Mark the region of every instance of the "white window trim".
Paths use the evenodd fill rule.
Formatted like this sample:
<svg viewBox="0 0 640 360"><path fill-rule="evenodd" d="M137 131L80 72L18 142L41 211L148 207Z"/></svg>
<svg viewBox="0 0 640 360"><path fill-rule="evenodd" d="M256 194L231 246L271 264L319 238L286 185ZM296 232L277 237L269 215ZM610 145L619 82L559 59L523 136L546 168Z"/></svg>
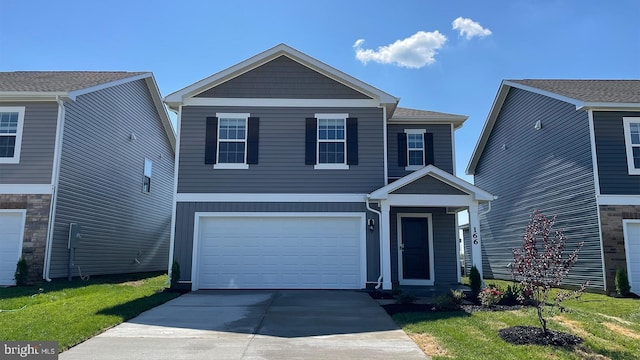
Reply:
<svg viewBox="0 0 640 360"><path fill-rule="evenodd" d="M10 158L8 157L0 157L0 164L18 164L20 161L21 146L23 134L24 117L25 113L25 107L0 107L0 112L18 112L18 119L17 130L15 136L14 156ZM6 134L0 134L0 136L11 136Z"/></svg>
<svg viewBox="0 0 640 360"><path fill-rule="evenodd" d="M345 170L349 169L349 165L347 165L347 128L346 119L350 116L346 113L338 114L333 114L317 113L313 115L317 119L316 128L316 164L313 169L328 170ZM319 163L319 146L321 141L319 137L320 123L320 119L340 120L344 121L344 140L322 140L322 142L342 142L344 145L344 163Z"/></svg>
<svg viewBox="0 0 640 360"><path fill-rule="evenodd" d="M214 169L248 169L249 165L247 164L248 150L248 118L250 117L250 113L216 113L216 117L218 118L217 138L216 149L216 164L214 164ZM220 158L219 149L221 142L228 142L228 141L220 139L220 123L222 118L244 118L245 124L244 152L244 163L220 163L218 162ZM238 140L230 142L239 142Z"/></svg>
<svg viewBox="0 0 640 360"><path fill-rule="evenodd" d="M634 145L631 140L631 123L640 123L640 117L623 117L623 122L625 142L628 170L628 175L640 175L640 168L635 168L633 158L633 150Z"/></svg>
<svg viewBox="0 0 640 360"><path fill-rule="evenodd" d="M424 142L424 134L426 133L426 129L405 129L404 131L407 136L407 143L405 151L406 151L407 160L407 164L409 163L409 146L408 135L411 134L419 134L423 135L423 146L422 150L423 152L422 161L422 165L406 165L405 170L410 171L414 171L422 168L426 165L424 160L426 149L426 145Z"/></svg>

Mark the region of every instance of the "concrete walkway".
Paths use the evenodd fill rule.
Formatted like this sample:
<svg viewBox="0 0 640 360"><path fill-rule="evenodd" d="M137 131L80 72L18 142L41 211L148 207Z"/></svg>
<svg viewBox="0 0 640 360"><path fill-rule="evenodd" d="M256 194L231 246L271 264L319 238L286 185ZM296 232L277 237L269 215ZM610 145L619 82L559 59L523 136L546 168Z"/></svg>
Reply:
<svg viewBox="0 0 640 360"><path fill-rule="evenodd" d="M152 359L208 359L427 359L423 352L393 321L379 305L365 293L352 291L305 290L269 291L202 291L186 294L140 315L60 354L60 360Z"/></svg>

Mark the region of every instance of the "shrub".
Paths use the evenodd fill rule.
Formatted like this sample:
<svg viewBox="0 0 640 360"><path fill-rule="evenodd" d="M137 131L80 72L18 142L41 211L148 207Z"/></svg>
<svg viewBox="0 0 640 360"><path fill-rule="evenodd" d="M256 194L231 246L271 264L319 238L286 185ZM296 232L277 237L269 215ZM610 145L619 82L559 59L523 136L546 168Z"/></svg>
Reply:
<svg viewBox="0 0 640 360"><path fill-rule="evenodd" d="M497 304L501 301L503 293L497 288L493 286L488 286L481 291L478 296L480 303L484 306L493 306Z"/></svg>
<svg viewBox="0 0 640 360"><path fill-rule="evenodd" d="M172 265L171 276L170 282L172 287L176 287L180 278L180 267L178 262L174 260Z"/></svg>
<svg viewBox="0 0 640 360"><path fill-rule="evenodd" d="M470 286L473 297L475 298L479 295L482 285L482 280L479 272L476 266L475 265L471 267L469 278L470 282Z"/></svg>
<svg viewBox="0 0 640 360"><path fill-rule="evenodd" d="M439 295L434 299L434 303L435 307L439 310L446 310L444 311L453 310L458 310L463 301L464 295L463 291L459 290L449 290L449 291Z"/></svg>
<svg viewBox="0 0 640 360"><path fill-rule="evenodd" d="M19 258L21 259L17 262L16 269L14 276L16 283L16 285L21 286L23 286L27 284L28 278L28 266L27 261L23 258Z"/></svg>
<svg viewBox="0 0 640 360"><path fill-rule="evenodd" d="M396 302L400 304L410 304L414 303L417 299L418 298L414 295L410 293L404 292L400 292L396 297Z"/></svg>
<svg viewBox="0 0 640 360"><path fill-rule="evenodd" d="M615 281L616 293L621 296L625 297L629 295L630 290L630 286L628 277L627 273L625 269L617 269L615 276Z"/></svg>
<svg viewBox="0 0 640 360"><path fill-rule="evenodd" d="M506 305L514 305L522 303L527 303L530 299L524 294L523 289L520 285L515 283L513 284L508 284L505 289L499 289L502 293L502 298L499 304Z"/></svg>
<svg viewBox="0 0 640 360"><path fill-rule="evenodd" d="M530 295L536 307L538 319L544 333L548 333L546 316L550 316L557 310L562 310L561 304L565 299L579 298L589 282L584 283L577 291L559 291L551 303L551 288L560 286L565 277L574 266L578 258L578 254L583 245L582 241L577 247L567 258L563 258L563 254L566 244L566 238L563 231L559 230L552 232L556 217L548 218L538 211L534 211L531 220L526 229L521 248L513 250L514 261L511 271L515 280L520 282L523 290L521 300L524 300L524 296Z"/></svg>

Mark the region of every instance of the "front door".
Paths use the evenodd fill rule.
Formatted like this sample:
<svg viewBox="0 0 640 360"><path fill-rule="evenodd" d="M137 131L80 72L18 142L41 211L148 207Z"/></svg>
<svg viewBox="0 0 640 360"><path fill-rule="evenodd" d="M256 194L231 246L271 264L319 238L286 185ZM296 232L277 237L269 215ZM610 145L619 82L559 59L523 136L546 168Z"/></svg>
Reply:
<svg viewBox="0 0 640 360"><path fill-rule="evenodd" d="M433 285L433 264L431 233L431 214L398 214L398 244L399 266L399 280L400 284L409 285Z"/></svg>

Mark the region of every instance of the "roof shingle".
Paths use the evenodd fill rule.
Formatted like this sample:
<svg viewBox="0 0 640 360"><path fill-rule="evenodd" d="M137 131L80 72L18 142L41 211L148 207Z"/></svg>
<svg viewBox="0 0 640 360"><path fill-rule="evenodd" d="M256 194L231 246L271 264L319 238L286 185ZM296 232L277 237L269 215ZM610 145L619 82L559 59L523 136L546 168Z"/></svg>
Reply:
<svg viewBox="0 0 640 360"><path fill-rule="evenodd" d="M611 103L640 103L640 80L581 80L539 79L525 79L521 80L508 80L508 81L550 92L584 102L598 103L602 102Z"/></svg>
<svg viewBox="0 0 640 360"><path fill-rule="evenodd" d="M92 71L17 71L15 72L0 72L0 92L68 92L87 88L143 74L146 72L114 72Z"/></svg>

